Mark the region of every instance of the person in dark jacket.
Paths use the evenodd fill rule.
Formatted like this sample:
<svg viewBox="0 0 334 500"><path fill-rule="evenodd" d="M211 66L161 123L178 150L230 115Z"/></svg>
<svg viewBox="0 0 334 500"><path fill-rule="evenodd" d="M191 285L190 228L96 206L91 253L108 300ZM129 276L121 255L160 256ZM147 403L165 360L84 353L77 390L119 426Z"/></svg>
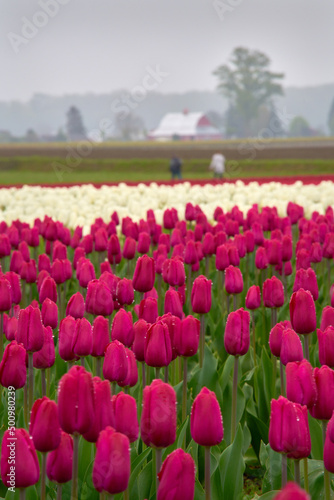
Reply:
<svg viewBox="0 0 334 500"><path fill-rule="evenodd" d="M182 165L182 163L180 159L175 156L171 159L170 163L170 167L171 177L173 181L175 178L182 179L181 169Z"/></svg>

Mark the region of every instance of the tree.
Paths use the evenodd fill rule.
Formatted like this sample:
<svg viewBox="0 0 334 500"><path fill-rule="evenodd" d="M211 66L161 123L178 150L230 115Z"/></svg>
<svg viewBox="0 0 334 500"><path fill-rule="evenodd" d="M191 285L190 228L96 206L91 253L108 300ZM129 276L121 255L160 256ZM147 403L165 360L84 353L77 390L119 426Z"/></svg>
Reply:
<svg viewBox="0 0 334 500"><path fill-rule="evenodd" d="M79 110L73 105L68 111L66 115L67 119L66 128L68 138L73 141L85 139L86 136L81 114Z"/></svg>
<svg viewBox="0 0 334 500"><path fill-rule="evenodd" d="M330 133L330 135L334 136L334 98L333 98L330 109L328 117L328 125Z"/></svg>
<svg viewBox="0 0 334 500"><path fill-rule="evenodd" d="M115 116L115 135L125 141L141 139L144 137L144 123L141 117L129 111L129 112L124 115L124 112L118 113Z"/></svg>
<svg viewBox="0 0 334 500"><path fill-rule="evenodd" d="M232 129L238 137L245 137L254 134L251 125L252 120L257 120L259 111L261 107L266 106L270 111L273 107L272 98L275 95L283 95L283 90L280 82L285 75L282 73L274 73L269 71L270 59L263 53L259 51L251 51L246 48L238 47L233 52L230 60L230 64L226 64L219 67L213 72L218 78L218 91L224 95L229 100L229 110L227 114L227 129Z"/></svg>
<svg viewBox="0 0 334 500"><path fill-rule="evenodd" d="M301 116L296 116L291 122L289 128L289 135L292 137L308 137L314 135L314 132L305 118Z"/></svg>
<svg viewBox="0 0 334 500"><path fill-rule="evenodd" d="M37 134L34 130L30 128L30 129L27 130L24 138L25 142L38 142L39 140L39 138Z"/></svg>

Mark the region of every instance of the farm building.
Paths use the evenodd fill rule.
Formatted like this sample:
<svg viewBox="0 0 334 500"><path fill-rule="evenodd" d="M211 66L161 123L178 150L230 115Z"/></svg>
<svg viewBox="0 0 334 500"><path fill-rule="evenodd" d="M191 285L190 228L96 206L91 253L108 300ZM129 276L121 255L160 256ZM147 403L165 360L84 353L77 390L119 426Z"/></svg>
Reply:
<svg viewBox="0 0 334 500"><path fill-rule="evenodd" d="M162 119L158 127L147 135L150 140L197 140L220 139L222 138L220 131L213 125L205 114L201 112L189 112L186 110L181 113L167 113Z"/></svg>

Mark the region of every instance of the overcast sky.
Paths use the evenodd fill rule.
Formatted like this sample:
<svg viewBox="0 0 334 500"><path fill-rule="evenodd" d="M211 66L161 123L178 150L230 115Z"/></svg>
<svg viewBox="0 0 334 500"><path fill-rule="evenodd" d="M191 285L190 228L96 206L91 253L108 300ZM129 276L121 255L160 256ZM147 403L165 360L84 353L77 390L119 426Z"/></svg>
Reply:
<svg viewBox="0 0 334 500"><path fill-rule="evenodd" d="M148 70L159 66L162 73L156 89L162 92L215 89L217 81L211 72L218 66L226 62L235 46L243 46L263 51L272 59L272 70L285 72L284 86L307 86L334 82L333 52L334 42L334 0L11 0L0 0L0 100L27 100L36 92L58 95L66 93L105 93L122 88L130 89L141 84ZM41 3L48 4L50 14L42 13ZM32 21L41 27L28 26Z"/></svg>

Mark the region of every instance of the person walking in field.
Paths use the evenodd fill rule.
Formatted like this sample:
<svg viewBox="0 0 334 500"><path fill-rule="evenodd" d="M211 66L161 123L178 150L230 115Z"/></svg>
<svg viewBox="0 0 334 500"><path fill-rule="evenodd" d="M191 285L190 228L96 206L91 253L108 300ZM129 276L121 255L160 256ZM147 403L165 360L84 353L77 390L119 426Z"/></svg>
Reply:
<svg viewBox="0 0 334 500"><path fill-rule="evenodd" d="M181 169L182 163L180 159L175 156L171 159L170 164L170 169L172 180L174 180L174 178L182 179Z"/></svg>
<svg viewBox="0 0 334 500"><path fill-rule="evenodd" d="M222 179L225 171L225 158L222 153L217 153L212 156L211 162L209 168L211 170L213 170L214 176L215 178L219 178Z"/></svg>

